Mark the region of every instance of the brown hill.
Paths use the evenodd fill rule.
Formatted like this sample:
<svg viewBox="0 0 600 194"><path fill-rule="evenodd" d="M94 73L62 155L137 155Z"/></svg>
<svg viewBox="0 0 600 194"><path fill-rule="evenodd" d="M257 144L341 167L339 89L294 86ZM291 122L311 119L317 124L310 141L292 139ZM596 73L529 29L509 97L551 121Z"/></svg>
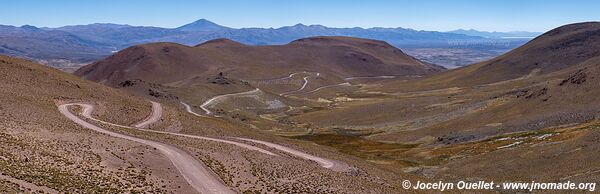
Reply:
<svg viewBox="0 0 600 194"><path fill-rule="evenodd" d="M375 86L354 93L338 94L335 107L291 116L285 119L300 123L310 123L314 131L322 131L320 135L303 137L321 144L328 145L370 159L376 158L390 163L397 162L407 170L417 169L415 173L432 170L435 178L450 177L460 179L466 177L479 177L491 180L576 180L580 181L597 180L597 171L595 167L598 163L600 105L598 83L600 79L600 23L580 23L560 27L544 34L524 46L493 60L418 79L381 81ZM406 161L410 162L411 168L404 167ZM561 170L555 170L557 166L561 166Z"/></svg>
<svg viewBox="0 0 600 194"><path fill-rule="evenodd" d="M0 55L0 86L4 92L0 92L0 145L2 147L0 165L2 176L0 183L0 188L5 189L5 177L12 177L23 183L33 183L43 188L53 189L59 192L126 192L133 188L123 185L123 180L130 183L125 177L120 178L98 169L101 163L109 162L110 152L100 151L140 145L118 139L100 135L84 128L72 122L58 112L57 103L62 102L92 102L98 106L95 116L104 120L117 123L130 124L144 118L151 111L146 101L123 93L111 88L76 77L58 70L24 60L7 57ZM106 169L114 169L110 164ZM85 173L94 171L89 176ZM105 142L113 142L110 146ZM129 115L120 117L115 115Z"/></svg>
<svg viewBox="0 0 600 194"><path fill-rule="evenodd" d="M530 74L534 70L538 69L541 74L549 73L564 69L582 62L593 57L600 55L600 23L596 22L589 22L566 25L552 30L534 39L525 45L506 54L498 57L481 65L477 70L472 72L472 74L464 79L478 79L474 77L486 77L486 80L491 82L512 79Z"/></svg>
<svg viewBox="0 0 600 194"><path fill-rule="evenodd" d="M584 23L579 23L562 26L547 32L524 45L503 55L487 61L456 69L420 80L421 84L429 85L426 87L439 88L451 86L471 86L524 78L528 76L545 75L572 67L592 58L600 55L600 22L588 22Z"/></svg>
<svg viewBox="0 0 600 194"><path fill-rule="evenodd" d="M425 136L470 136L456 142L479 139L499 134L533 130L570 123L579 123L592 121L599 116L600 104L596 96L600 95L600 91L593 85L600 76L600 23L590 22L567 25L557 28L546 33L520 48L490 61L414 80L394 80L380 83L380 86L369 88L370 93L379 93L386 98L395 97L403 100L372 101L345 109L334 109L335 112L317 112L300 116L316 118L325 125L335 125L342 117L344 122L359 125L405 125L399 128L410 129L397 136L383 136L388 141L396 141L400 140L415 141ZM386 107L390 111L374 119L362 117L364 113L380 114L382 107Z"/></svg>
<svg viewBox="0 0 600 194"><path fill-rule="evenodd" d="M104 192L115 193L144 192L167 193L191 193L195 191L168 158L164 157L163 153L144 144L98 133L74 123L59 112L57 105L72 102L81 102L96 105L93 117L122 125L130 125L146 118L152 112L149 101L109 87L79 78L58 70L24 60L0 56L0 111L0 168L2 172L0 179L0 190L7 193L37 192L62 193L67 192L90 193ZM237 192L248 190L234 180L261 180L249 184L253 189L265 185L272 184L281 192L304 192L309 193L318 191L347 193L358 190L365 192L374 190L380 193L398 193L398 189L387 185L399 185L397 175L389 173L360 160L340 154L329 148L317 147L311 144L275 137L244 126L218 119L199 117L184 112L179 103L175 104L160 100L163 108L161 119L148 128L155 130L167 130L182 133L207 136L250 137L272 142L284 142L298 149L344 162L362 169L354 173L331 173L330 169L314 166L312 162L301 159L288 160L281 157L267 157L263 154L212 141L132 130L87 120L103 128L115 132L172 145L195 156L220 177L233 177L221 178L226 185ZM284 177L301 174L307 175L297 176L293 182L272 177L274 171L288 173ZM77 113L82 109L73 107L72 112ZM271 190L270 186L264 186L263 191ZM307 185L300 188L295 185ZM258 169L255 164L260 164Z"/></svg>
<svg viewBox="0 0 600 194"><path fill-rule="evenodd" d="M400 50L384 42L364 39L344 37L315 37L297 40L285 45L269 46L249 46L226 39L220 39L209 41L193 47L170 43L157 43L134 46L126 49L101 61L81 68L74 74L87 79L108 84L113 86L125 80L138 79L161 84L169 83L193 77L210 78L221 72L238 79L258 79L272 77L278 75L285 76L292 72L307 71L318 72L334 77L397 75L424 75L436 72L443 71L442 67L421 62L405 54Z"/></svg>

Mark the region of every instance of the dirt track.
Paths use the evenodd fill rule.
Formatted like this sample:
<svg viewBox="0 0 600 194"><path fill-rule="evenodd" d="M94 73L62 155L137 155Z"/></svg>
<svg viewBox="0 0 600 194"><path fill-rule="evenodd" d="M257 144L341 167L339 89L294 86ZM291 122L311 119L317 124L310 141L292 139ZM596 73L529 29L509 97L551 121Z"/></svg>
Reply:
<svg viewBox="0 0 600 194"><path fill-rule="evenodd" d="M174 165L189 184L200 193L236 193L222 183L220 179L203 164L195 158L184 151L169 145L113 132L99 127L85 121L69 111L69 106L78 106L82 107L83 115L90 115L93 110L93 106L88 104L74 103L64 104L58 106L60 112L69 119L82 126L107 135L128 140L133 141L153 147L162 152Z"/></svg>
<svg viewBox="0 0 600 194"><path fill-rule="evenodd" d="M216 103L221 99L225 97L240 95L245 95L254 93L260 91L260 89L256 88L257 89L245 92L237 93L227 94L216 96L204 102L200 107L203 111L204 110L207 115L213 114L212 113L207 107L214 103Z"/></svg>
<svg viewBox="0 0 600 194"><path fill-rule="evenodd" d="M149 125L158 121L159 121L162 115L162 108L160 104L156 102L152 102L151 100L152 106L152 113L146 119L139 123L134 125L136 127L141 128L145 128Z"/></svg>

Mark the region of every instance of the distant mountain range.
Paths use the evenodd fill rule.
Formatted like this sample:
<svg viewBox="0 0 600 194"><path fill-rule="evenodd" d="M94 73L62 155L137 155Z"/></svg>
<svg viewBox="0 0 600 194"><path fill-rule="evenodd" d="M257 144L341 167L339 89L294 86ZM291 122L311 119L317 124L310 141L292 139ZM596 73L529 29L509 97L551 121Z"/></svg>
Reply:
<svg viewBox="0 0 600 194"><path fill-rule="evenodd" d="M53 30L67 32L86 39L109 44L117 48L121 48L137 44L153 42L173 42L193 46L209 40L220 38L225 38L251 45L262 45L285 44L297 39L316 36L347 36L363 38L383 40L391 44L407 46L437 45L446 44L448 40L466 40L481 39L484 37L471 36L463 34L431 31L419 31L411 29L401 28L332 28L320 25L309 25L299 24L277 28L244 28L236 29L219 25L205 19L201 19L191 23L175 28L146 27L111 24L93 24L85 25L67 26L56 28L43 28L52 32Z"/></svg>
<svg viewBox="0 0 600 194"><path fill-rule="evenodd" d="M534 32L520 31L502 32L498 32L478 31L473 29L467 30L461 29L457 29L459 30L448 31L448 33L462 34L472 36L477 36L487 38L531 38L536 37L542 34L542 32Z"/></svg>
<svg viewBox="0 0 600 194"><path fill-rule="evenodd" d="M478 35L472 31L441 32L416 30L404 28L332 28L320 25L307 25L299 24L277 28L231 28L219 25L205 19L201 19L191 23L175 28L167 28L113 24L95 24L67 26L55 28L39 28L27 25L19 27L11 26L0 26L0 54L8 55L32 59L54 66L69 66L78 67L83 63L87 63L98 60L124 48L134 45L153 42L172 42L192 46L210 40L221 38L225 38L249 45L270 45L285 44L297 39L316 36L346 36L382 40L400 48L443 47L455 46L462 42L485 41L498 36ZM498 45L502 47L514 48L524 43L523 39Z"/></svg>

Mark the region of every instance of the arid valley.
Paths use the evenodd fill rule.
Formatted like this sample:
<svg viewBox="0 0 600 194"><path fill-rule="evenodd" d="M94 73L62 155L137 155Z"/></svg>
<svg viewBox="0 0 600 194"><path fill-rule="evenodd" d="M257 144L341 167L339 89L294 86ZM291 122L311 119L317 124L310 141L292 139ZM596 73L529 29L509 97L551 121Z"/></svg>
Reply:
<svg viewBox="0 0 600 194"><path fill-rule="evenodd" d="M594 192L600 175L600 23L587 21L561 25L539 34L522 32L510 34L460 30L445 32L406 30L395 28L333 28L313 25L276 28L228 28L203 19L177 28L99 24L47 28L0 26L0 193L375 193L565 193ZM458 42L479 43L475 46L443 45ZM504 183L532 183L528 186L508 186ZM557 188L560 183L573 184L572 188ZM536 37L504 38L524 34Z"/></svg>

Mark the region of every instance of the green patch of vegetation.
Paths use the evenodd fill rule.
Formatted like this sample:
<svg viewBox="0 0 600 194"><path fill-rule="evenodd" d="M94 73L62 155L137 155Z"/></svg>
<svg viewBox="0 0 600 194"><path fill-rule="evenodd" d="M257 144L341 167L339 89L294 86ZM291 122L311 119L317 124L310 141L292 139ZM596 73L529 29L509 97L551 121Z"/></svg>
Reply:
<svg viewBox="0 0 600 194"><path fill-rule="evenodd" d="M351 98L383 98L388 97L388 95L379 93L368 93L357 92L353 93L350 93L346 95L346 97Z"/></svg>
<svg viewBox="0 0 600 194"><path fill-rule="evenodd" d="M349 133L338 134L322 134L298 136L293 138L314 142L318 144L333 147L344 153L362 158L371 161L381 161L387 163L400 164L404 166L412 166L417 164L413 162L408 161L401 157L402 153L418 146L420 144L396 144L384 143L366 139L358 135L348 132Z"/></svg>
<svg viewBox="0 0 600 194"><path fill-rule="evenodd" d="M536 130L534 131L529 131L516 133L501 135L486 139L486 140L483 141L495 141L499 139L506 138L524 138L533 136L537 136L547 134L552 134L557 132L555 132L544 130Z"/></svg>
<svg viewBox="0 0 600 194"><path fill-rule="evenodd" d="M534 136L539 136L549 134L553 134L560 133L562 132L556 132L556 130L546 129L542 129L540 130L528 131L501 135L486 139L486 140L483 141L493 141L504 138L528 138ZM597 124L592 124L582 127L576 127L572 129L567 130L569 131L577 131L595 129L600 128L600 123L595 123Z"/></svg>
<svg viewBox="0 0 600 194"><path fill-rule="evenodd" d="M593 124L582 128L578 128L578 130L583 130L592 129L596 129L600 128L600 123L595 123L597 124Z"/></svg>

